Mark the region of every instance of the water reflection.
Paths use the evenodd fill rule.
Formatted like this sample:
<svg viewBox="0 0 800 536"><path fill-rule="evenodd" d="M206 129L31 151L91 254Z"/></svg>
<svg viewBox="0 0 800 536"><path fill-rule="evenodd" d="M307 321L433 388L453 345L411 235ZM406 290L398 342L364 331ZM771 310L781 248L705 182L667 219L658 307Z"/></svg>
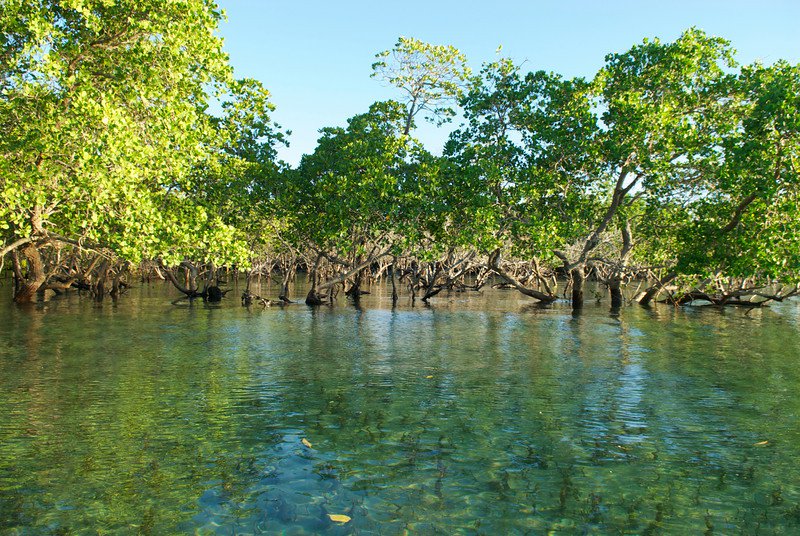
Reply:
<svg viewBox="0 0 800 536"><path fill-rule="evenodd" d="M508 292L473 296L478 304L444 295L430 307L391 306L391 297L374 291L353 305L243 309L234 300L210 308L199 302L171 305L160 287L134 289L114 306L69 299L26 310L0 305L5 327L0 347L0 530L29 533L75 532L212 533L547 533L696 533L713 529L722 533L796 533L800 528L797 415L800 408L798 304L753 313L669 308L625 308L613 315L603 306L587 306L579 316L560 304L538 308ZM345 526L333 523L327 514L346 514L354 519Z"/></svg>

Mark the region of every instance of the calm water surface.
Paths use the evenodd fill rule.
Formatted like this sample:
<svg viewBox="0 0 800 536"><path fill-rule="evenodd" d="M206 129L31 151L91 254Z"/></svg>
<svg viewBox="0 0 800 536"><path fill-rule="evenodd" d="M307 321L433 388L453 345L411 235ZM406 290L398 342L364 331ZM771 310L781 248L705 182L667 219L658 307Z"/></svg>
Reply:
<svg viewBox="0 0 800 536"><path fill-rule="evenodd" d="M403 303L392 311L385 297L367 296L360 310L343 302L335 307L242 308L234 291L220 307L171 301L177 294L162 285L138 287L118 301L99 304L73 296L26 309L11 306L7 281L0 291L0 533L17 534L548 534L799 534L800 528L800 303L792 302L761 311L628 307L614 317L602 303L575 317L565 305L537 309L518 294L489 290L481 295L438 297L431 308ZM347 514L349 524L332 523L327 514Z"/></svg>

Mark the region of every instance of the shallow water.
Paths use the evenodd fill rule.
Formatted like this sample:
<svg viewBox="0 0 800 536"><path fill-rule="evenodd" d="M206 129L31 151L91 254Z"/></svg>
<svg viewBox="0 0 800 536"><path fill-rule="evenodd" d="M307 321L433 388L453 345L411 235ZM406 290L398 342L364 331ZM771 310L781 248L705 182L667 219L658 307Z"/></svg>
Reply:
<svg viewBox="0 0 800 536"><path fill-rule="evenodd" d="M564 304L539 309L517 293L497 291L436 297L431 308L402 302L394 311L384 294L365 295L360 310L344 302L334 307L242 308L233 291L221 306L175 302L176 292L160 285L136 287L120 300L97 303L74 295L29 308L12 307L6 281L0 301L0 532L15 534L85 533L316 534L574 534L800 534L800 302L791 302L760 311L626 307L617 316L593 302L577 317ZM351 522L336 524L326 514L347 514Z"/></svg>

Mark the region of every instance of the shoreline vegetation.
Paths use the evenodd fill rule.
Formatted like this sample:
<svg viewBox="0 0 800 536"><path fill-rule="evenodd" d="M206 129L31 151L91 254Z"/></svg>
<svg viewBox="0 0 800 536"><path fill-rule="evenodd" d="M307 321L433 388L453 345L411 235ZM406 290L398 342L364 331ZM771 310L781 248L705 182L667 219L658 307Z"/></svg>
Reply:
<svg viewBox="0 0 800 536"><path fill-rule="evenodd" d="M323 128L316 148L294 168L277 159L277 148L291 136L269 118L274 109L268 90L257 80L235 78L216 32L222 13L211 0L89 2L7 2L0 10L4 46L0 62L0 198L0 270L12 272L15 303L35 302L44 291L83 290L99 300L120 295L135 279L167 279L183 296L217 301L227 293L221 281L241 275L247 279L242 305L287 303L289 286L298 276L309 279L308 305L332 303L338 295L357 301L371 281L388 281L395 304L402 296L428 303L445 290L479 290L488 284L502 285L543 304L567 298L574 310L583 307L587 279L598 282L614 308L633 302L756 307L800 295L800 66L786 63L739 65L729 42L692 27L671 43L649 38L625 51L607 55L604 67L590 79L524 69L505 57L472 71L459 49L401 37L392 49L377 54L372 77L396 87L399 100L377 102L342 126ZM426 120L442 125L459 118L441 156L431 154L414 136L415 123ZM281 281L279 296L252 295L249 281L264 276ZM211 102L223 102L219 115L209 113Z"/></svg>

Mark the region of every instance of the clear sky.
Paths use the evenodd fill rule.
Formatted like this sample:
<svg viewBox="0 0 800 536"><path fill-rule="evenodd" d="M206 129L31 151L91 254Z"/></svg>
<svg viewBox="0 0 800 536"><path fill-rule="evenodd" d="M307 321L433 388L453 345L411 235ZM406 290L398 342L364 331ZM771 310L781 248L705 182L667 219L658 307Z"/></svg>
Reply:
<svg viewBox="0 0 800 536"><path fill-rule="evenodd" d="M366 111L372 102L401 96L399 92L370 78L375 53L391 48L399 36L413 37L430 43L454 45L465 53L474 71L478 71L482 63L495 59L497 46L502 45L502 55L523 63L525 70L550 70L566 76L593 76L609 52L622 52L649 36L671 41L691 25L731 41L742 64L760 60L767 64L783 58L793 63L800 63L800 0L554 0L550 1L496 0L492 2L419 0L393 1L338 0L218 0L229 18L220 29L237 76L260 79L271 92L277 109L273 117L286 129L292 130L291 147L280 152L280 157L295 166L303 154L313 152L320 127L344 125L348 117ZM438 153L449 129L421 125L415 133L432 151Z"/></svg>

